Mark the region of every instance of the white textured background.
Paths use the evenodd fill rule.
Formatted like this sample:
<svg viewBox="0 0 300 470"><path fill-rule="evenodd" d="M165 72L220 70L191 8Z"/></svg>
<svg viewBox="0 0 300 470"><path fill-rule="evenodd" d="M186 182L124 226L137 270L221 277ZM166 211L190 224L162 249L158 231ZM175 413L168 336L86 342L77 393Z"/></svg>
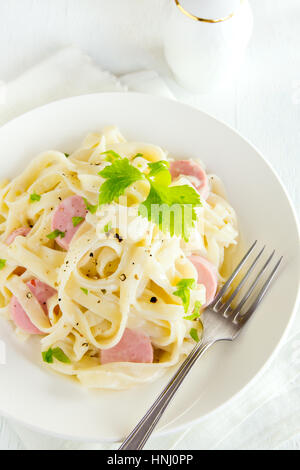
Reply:
<svg viewBox="0 0 300 470"><path fill-rule="evenodd" d="M0 80L10 80L45 57L63 46L74 44L90 55L98 64L116 74L148 68L165 74L165 67L162 50L162 33L172 0L0 0ZM257 146L278 171L300 214L300 47L300 0L250 0L254 13L254 31L241 74L226 92L212 93L206 96L196 96L181 92L182 99L216 116L234 127ZM290 448L300 446L300 420L299 414L294 417L292 437L288 433L290 422L286 423L285 441L281 443L279 436L270 437L269 448L275 447ZM21 448L22 444L9 425L0 419L0 449ZM271 426L273 415L263 415L266 430ZM189 448L186 441L184 447ZM264 426L261 431L264 436Z"/></svg>

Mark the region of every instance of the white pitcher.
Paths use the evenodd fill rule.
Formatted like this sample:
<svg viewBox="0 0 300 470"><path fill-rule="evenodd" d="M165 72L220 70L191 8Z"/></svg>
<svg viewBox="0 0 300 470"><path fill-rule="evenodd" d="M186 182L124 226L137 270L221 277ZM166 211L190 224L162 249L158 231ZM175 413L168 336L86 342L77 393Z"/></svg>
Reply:
<svg viewBox="0 0 300 470"><path fill-rule="evenodd" d="M165 35L165 53L166 59L178 82L184 87L193 91L202 93L216 88L225 87L228 82L233 80L237 73L243 59L245 51L251 36L253 25L253 16L248 0L172 0L174 4L166 26Z"/></svg>

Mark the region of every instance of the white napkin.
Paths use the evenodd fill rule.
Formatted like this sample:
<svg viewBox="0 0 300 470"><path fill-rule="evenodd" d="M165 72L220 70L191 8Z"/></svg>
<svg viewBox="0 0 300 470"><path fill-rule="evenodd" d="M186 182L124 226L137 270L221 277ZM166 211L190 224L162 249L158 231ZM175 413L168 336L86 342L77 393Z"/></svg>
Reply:
<svg viewBox="0 0 300 470"><path fill-rule="evenodd" d="M182 450L203 449L300 449L300 315L295 320L289 336L270 367L245 391L220 410L215 412L201 422L183 431L161 437L152 436L146 448L155 450L172 449ZM90 58L73 46L62 50L25 73L15 81L7 84L0 83L0 124L37 106L62 98L88 93L110 91L139 91L174 98L166 83L153 71L144 71L128 74L118 78L103 70L92 62ZM0 417L0 449L52 450L57 449L117 449L119 445L91 444L81 443L52 438L27 429L23 426Z"/></svg>
<svg viewBox="0 0 300 470"><path fill-rule="evenodd" d="M155 71L144 71L125 75L118 80L115 76L95 65L90 58L75 47L66 47L26 72L14 81L7 84L0 82L0 124L36 107L67 97L98 92L129 91L143 91L172 98L172 94Z"/></svg>

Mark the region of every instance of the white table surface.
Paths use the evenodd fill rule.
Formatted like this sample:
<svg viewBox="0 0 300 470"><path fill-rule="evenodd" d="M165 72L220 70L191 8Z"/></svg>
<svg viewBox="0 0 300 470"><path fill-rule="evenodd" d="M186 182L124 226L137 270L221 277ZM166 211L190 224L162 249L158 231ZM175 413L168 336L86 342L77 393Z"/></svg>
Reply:
<svg viewBox="0 0 300 470"><path fill-rule="evenodd" d="M49 54L66 45L74 44L87 53L104 68L117 74L144 69L155 69L164 76L166 72L162 49L162 30L173 0L0 0L0 80L10 80ZM250 0L254 13L254 32L241 73L234 84L225 91L199 96L181 92L181 99L202 109L231 125L258 147L274 167L284 183L300 215L300 57L299 53L300 37L300 0ZM21 447L20 440L11 432L7 423L0 418L0 448L16 449Z"/></svg>

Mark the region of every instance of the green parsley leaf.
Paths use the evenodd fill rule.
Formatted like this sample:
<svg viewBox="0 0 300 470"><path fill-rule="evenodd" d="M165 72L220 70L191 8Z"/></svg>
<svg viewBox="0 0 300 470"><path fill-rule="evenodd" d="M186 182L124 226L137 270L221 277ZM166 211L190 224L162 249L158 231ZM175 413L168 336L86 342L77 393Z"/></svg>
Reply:
<svg viewBox="0 0 300 470"><path fill-rule="evenodd" d="M43 361L50 364L51 363L53 363L53 351L50 347L48 351L42 352Z"/></svg>
<svg viewBox="0 0 300 470"><path fill-rule="evenodd" d="M53 357L59 361L60 362L69 364L70 363L71 363L70 359L69 359L61 348L56 348L52 350Z"/></svg>
<svg viewBox="0 0 300 470"><path fill-rule="evenodd" d="M86 295L90 294L89 293L88 289L84 288L80 288L82 292Z"/></svg>
<svg viewBox="0 0 300 470"><path fill-rule="evenodd" d="M62 238L64 238L65 237L65 233L60 231L56 229L56 230L53 231L53 232L48 235L47 236L48 239L53 240L59 237Z"/></svg>
<svg viewBox="0 0 300 470"><path fill-rule="evenodd" d="M30 195L30 201L31 203L35 202L39 202L41 200L41 196L35 193L34 193Z"/></svg>
<svg viewBox="0 0 300 470"><path fill-rule="evenodd" d="M160 161L148 164L150 171L147 178L150 183L151 187L148 197L140 206L139 211L139 215L147 218L158 226L165 233L169 232L171 236L175 235L183 238L187 242L191 231L197 218L195 207L201 206L200 196L194 188L188 185L176 186L170 186L172 179L168 168L170 164L166 161Z"/></svg>
<svg viewBox="0 0 300 470"><path fill-rule="evenodd" d="M185 316L184 319L187 320L193 321L197 319L201 316L201 311L200 313L201 307L202 305L200 301L196 301L193 313L189 316Z"/></svg>
<svg viewBox="0 0 300 470"><path fill-rule="evenodd" d="M120 160L116 160L112 165L108 166L98 174L107 180L100 187L99 205L108 204L116 200L123 194L127 188L137 181L146 178L139 170L132 166L127 158L125 158Z"/></svg>
<svg viewBox="0 0 300 470"><path fill-rule="evenodd" d="M137 159L135 158L143 157L143 154L139 153L135 155L132 159L133 160Z"/></svg>
<svg viewBox="0 0 300 470"><path fill-rule="evenodd" d="M109 223L105 225L104 230L103 228L104 233L106 233L110 232L110 231L112 228L112 222L109 222Z"/></svg>
<svg viewBox="0 0 300 470"><path fill-rule="evenodd" d="M70 363L71 363L70 359L68 358L62 349L57 347L56 349L49 348L48 351L42 352L43 361L47 363L52 364L53 362L53 358L57 359L60 362L69 364Z"/></svg>
<svg viewBox="0 0 300 470"><path fill-rule="evenodd" d="M94 214L97 212L98 207L97 205L93 205L89 204L89 203L85 197L84 200L87 210L91 213Z"/></svg>
<svg viewBox="0 0 300 470"><path fill-rule="evenodd" d="M193 328L190 331L190 335L195 342L196 340L197 344L200 340L199 338L197 329Z"/></svg>
<svg viewBox="0 0 300 470"><path fill-rule="evenodd" d="M0 259L0 271L4 269L6 265L6 262L8 262L4 259Z"/></svg>
<svg viewBox="0 0 300 470"><path fill-rule="evenodd" d="M159 162L149 163L148 166L150 170L149 174L147 176L149 180L150 178L150 182L154 182L154 183L159 185L168 186L171 184L172 178L168 168L169 168L169 163L166 161L157 161Z"/></svg>
<svg viewBox="0 0 300 470"><path fill-rule="evenodd" d="M108 150L108 151L102 153L101 155L106 155L106 159L105 159L107 162L114 163L115 160L120 160L121 158L121 156L119 154L112 150Z"/></svg>
<svg viewBox="0 0 300 470"><path fill-rule="evenodd" d="M177 285L176 284L177 290L172 294L178 297L182 300L185 312L186 314L187 312L189 307L190 301L190 290L195 288L196 286L196 281L193 279L181 279L183 280L179 281Z"/></svg>
<svg viewBox="0 0 300 470"><path fill-rule="evenodd" d="M65 157L68 158L69 158L70 154L66 153L64 153Z"/></svg>
<svg viewBox="0 0 300 470"><path fill-rule="evenodd" d="M160 161L155 162L151 163L148 163L148 167L149 167L151 171L149 175L150 176L154 176L158 174L159 172L167 170L170 168L170 163L167 161L162 160Z"/></svg>
<svg viewBox="0 0 300 470"><path fill-rule="evenodd" d="M73 217L72 220L73 226L76 227L82 222L85 220L83 217Z"/></svg>
<svg viewBox="0 0 300 470"><path fill-rule="evenodd" d="M165 233L169 232L171 236L175 235L184 238L185 241L188 241L191 229L192 229L197 218L195 207L200 206L200 195L191 187L187 185L169 187L160 181L151 182L151 189L146 201L140 204L139 215L144 216L157 225Z"/></svg>
<svg viewBox="0 0 300 470"><path fill-rule="evenodd" d="M201 205L200 196L192 186L185 185L179 186L170 186L172 178L168 168L169 163L165 161L160 161L148 164L150 171L148 175L146 175L131 165L127 158L114 159L116 160L111 165L107 167L98 174L107 180L100 187L99 205L108 204L118 199L125 191L127 187L131 186L134 182L145 179L149 180L150 186L150 191L146 200L140 204L139 211L139 215L146 218L159 226L160 230L171 235L181 237L187 242L191 231L197 219L195 208Z"/></svg>

